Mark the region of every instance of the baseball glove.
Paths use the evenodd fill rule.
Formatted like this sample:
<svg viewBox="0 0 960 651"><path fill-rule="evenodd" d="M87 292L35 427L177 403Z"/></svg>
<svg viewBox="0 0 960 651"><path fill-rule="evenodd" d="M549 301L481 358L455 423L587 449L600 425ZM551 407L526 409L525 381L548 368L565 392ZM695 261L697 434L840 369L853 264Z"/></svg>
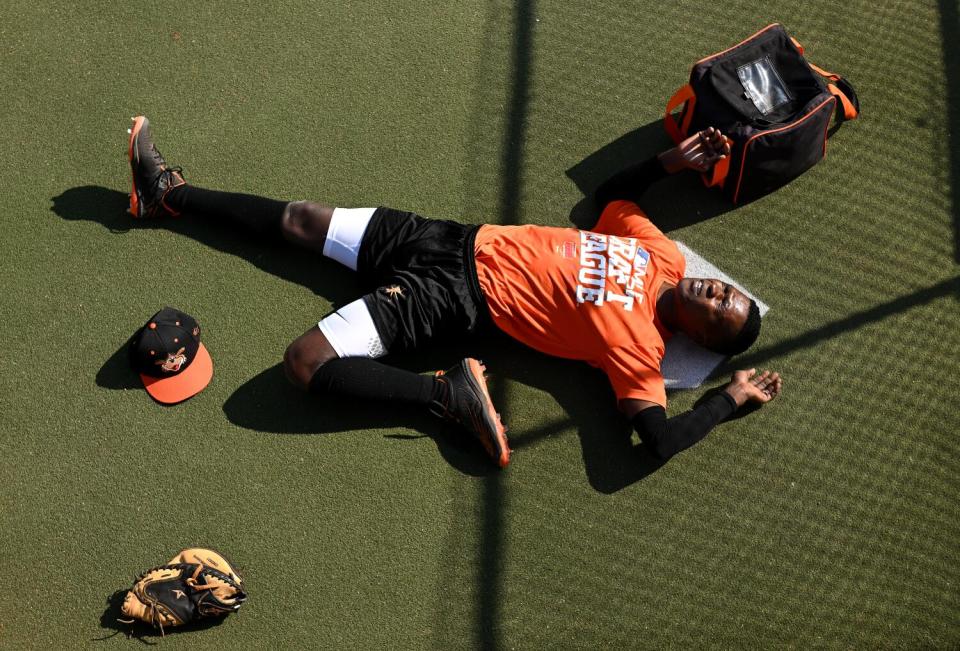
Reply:
<svg viewBox="0 0 960 651"><path fill-rule="evenodd" d="M140 620L160 629L162 634L165 627L179 626L197 620L219 617L238 610L247 597L241 578L223 556L211 550L198 548L182 550L168 564L150 569L138 577L126 596L121 609L122 614L131 619L118 621L128 623Z"/></svg>

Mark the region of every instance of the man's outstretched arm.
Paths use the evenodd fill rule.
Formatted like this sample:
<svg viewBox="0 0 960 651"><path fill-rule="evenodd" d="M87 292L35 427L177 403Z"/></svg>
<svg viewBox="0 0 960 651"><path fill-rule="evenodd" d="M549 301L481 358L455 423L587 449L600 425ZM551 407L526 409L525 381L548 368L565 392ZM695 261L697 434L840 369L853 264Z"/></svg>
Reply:
<svg viewBox="0 0 960 651"><path fill-rule="evenodd" d="M655 456L665 460L701 440L719 423L748 402L766 403L775 398L782 390L782 381L778 373L767 371L756 375L756 369L735 371L731 381L725 388L686 413L667 419L664 407L648 401L629 399L620 401L621 409L631 421L639 435L642 442Z"/></svg>
<svg viewBox="0 0 960 651"><path fill-rule="evenodd" d="M622 199L637 202L651 184L671 174L688 169L700 172L705 172L711 169L716 162L729 154L730 149L719 130L710 127L689 137L676 146L656 156L632 166L618 173L603 183L594 194L597 205L602 207L615 200Z"/></svg>

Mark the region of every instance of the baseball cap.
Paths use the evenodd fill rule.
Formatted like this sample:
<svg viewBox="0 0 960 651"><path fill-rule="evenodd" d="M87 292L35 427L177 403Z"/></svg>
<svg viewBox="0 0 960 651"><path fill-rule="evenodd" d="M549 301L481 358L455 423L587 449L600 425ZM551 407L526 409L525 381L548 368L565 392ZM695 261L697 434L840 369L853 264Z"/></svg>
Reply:
<svg viewBox="0 0 960 651"><path fill-rule="evenodd" d="M174 308L165 307L150 318L131 340L129 351L132 366L139 374L148 393L158 402L169 404L181 402L200 392L209 384L213 374L212 360L206 348L201 342L199 325L193 317Z"/></svg>

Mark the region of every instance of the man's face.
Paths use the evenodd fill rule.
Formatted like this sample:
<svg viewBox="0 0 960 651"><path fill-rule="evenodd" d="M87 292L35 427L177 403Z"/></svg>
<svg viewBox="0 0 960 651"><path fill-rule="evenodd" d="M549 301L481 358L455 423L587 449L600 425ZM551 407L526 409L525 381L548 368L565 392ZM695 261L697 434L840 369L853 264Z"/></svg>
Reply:
<svg viewBox="0 0 960 651"><path fill-rule="evenodd" d="M678 284L674 293L676 312L680 329L699 344L711 349L734 340L741 330L748 316L750 304L750 299L732 285L716 279L683 278Z"/></svg>

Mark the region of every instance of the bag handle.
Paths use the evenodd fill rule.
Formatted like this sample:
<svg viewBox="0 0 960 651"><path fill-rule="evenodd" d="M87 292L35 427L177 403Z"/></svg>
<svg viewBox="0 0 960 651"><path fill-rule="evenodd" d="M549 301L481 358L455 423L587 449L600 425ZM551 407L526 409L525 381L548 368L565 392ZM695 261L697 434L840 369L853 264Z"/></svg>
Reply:
<svg viewBox="0 0 960 651"><path fill-rule="evenodd" d="M724 187L729 171L731 154L719 160L715 163L711 172L702 174L701 177L706 187L712 187L717 186ZM732 147L734 141L723 135L724 141Z"/></svg>
<svg viewBox="0 0 960 651"><path fill-rule="evenodd" d="M837 99L843 110L843 120L853 120L858 117L860 112L859 101L855 90L849 82L838 74L824 70L811 62L807 61L811 69L832 82L827 84L828 89ZM792 42L802 56L804 53L804 48L795 38L791 37Z"/></svg>
<svg viewBox="0 0 960 651"><path fill-rule="evenodd" d="M855 120L859 115L859 102L855 91L849 81L835 74L824 70L813 64L808 62L811 68L826 78L831 80L834 83L828 83L827 88L833 95L837 97L843 109L843 120Z"/></svg>
<svg viewBox="0 0 960 651"><path fill-rule="evenodd" d="M667 104L664 117L664 126L669 136L675 144L679 144L686 136L688 131L696 101L696 96L691 86L687 84L676 91ZM672 114L675 109L685 104L681 123L680 124Z"/></svg>
<svg viewBox="0 0 960 651"><path fill-rule="evenodd" d="M664 117L664 124L668 134L675 144L678 144L687 137L696 101L696 96L691 85L687 84L676 91L667 104ZM716 163L710 173L700 174L706 187L723 186L729 171L730 161L730 155ZM685 105L683 113L682 122L678 123L677 119L673 116L673 111L681 105ZM723 135L725 141L732 146L734 141Z"/></svg>

